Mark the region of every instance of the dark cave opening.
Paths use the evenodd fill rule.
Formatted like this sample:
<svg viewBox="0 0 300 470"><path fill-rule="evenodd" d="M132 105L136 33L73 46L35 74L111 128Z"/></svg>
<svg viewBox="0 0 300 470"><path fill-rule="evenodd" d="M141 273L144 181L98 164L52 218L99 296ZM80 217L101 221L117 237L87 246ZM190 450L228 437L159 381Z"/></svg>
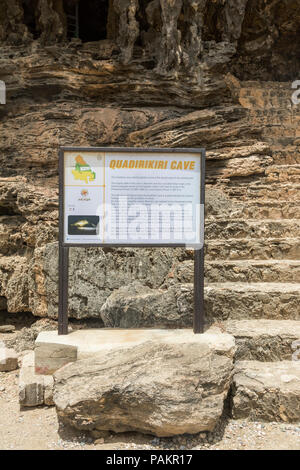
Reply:
<svg viewBox="0 0 300 470"><path fill-rule="evenodd" d="M73 37L79 37L84 42L89 42L101 40L107 38L107 24L109 3L108 0L64 0L64 9L67 19L67 35L70 40Z"/></svg>
<svg viewBox="0 0 300 470"><path fill-rule="evenodd" d="M79 3L79 36L83 42L96 41L106 39L107 35L108 2L108 0L85 0L80 2Z"/></svg>
<svg viewBox="0 0 300 470"><path fill-rule="evenodd" d="M29 31L32 35L33 39L37 39L40 35L40 33L37 28L36 22L36 18L37 4L38 0L23 0L23 5L22 3L24 14L24 23L27 27Z"/></svg>

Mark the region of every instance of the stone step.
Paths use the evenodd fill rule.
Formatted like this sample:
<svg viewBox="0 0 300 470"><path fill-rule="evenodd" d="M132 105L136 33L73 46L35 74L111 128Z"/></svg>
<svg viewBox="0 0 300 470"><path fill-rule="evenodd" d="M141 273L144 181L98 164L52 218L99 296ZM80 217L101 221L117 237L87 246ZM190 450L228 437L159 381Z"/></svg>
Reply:
<svg viewBox="0 0 300 470"><path fill-rule="evenodd" d="M245 320L235 321L230 320L222 324L225 331L235 337L236 347L235 360L254 360L264 362L271 362L287 360L293 360L300 359L300 321L286 320L267 320L261 319L259 320Z"/></svg>
<svg viewBox="0 0 300 470"><path fill-rule="evenodd" d="M300 284L296 283L234 283L226 282L224 283L212 283L205 287L206 317L208 322L216 321L255 319L300 320Z"/></svg>
<svg viewBox="0 0 300 470"><path fill-rule="evenodd" d="M205 281L208 285L210 283L223 282L277 282L300 283L300 261L286 260L240 260L228 261L223 260L219 261L205 261ZM187 260L179 263L173 273L175 279L181 283L189 283L193 282L194 274L194 264L192 260Z"/></svg>
<svg viewBox="0 0 300 470"><path fill-rule="evenodd" d="M231 198L239 201L252 200L263 200L265 199L270 200L274 199L278 201L297 200L299 199L300 189L300 184L294 183L287 183L283 184L279 183L270 184L252 184L247 182L233 185L229 185L228 188L225 188L226 192Z"/></svg>
<svg viewBox="0 0 300 470"><path fill-rule="evenodd" d="M280 421L293 423L300 422L300 361L265 362L251 361L240 361L236 363L232 389L232 416L236 419L243 419L247 418L256 421Z"/></svg>
<svg viewBox="0 0 300 470"><path fill-rule="evenodd" d="M247 260L223 261L207 261L205 264L205 278L208 283L213 282L269 282L300 283L300 261L286 260ZM187 274L187 268L185 263L189 263L193 264L193 262L189 261L181 264L179 269L183 272ZM193 276L193 268L191 265L190 271Z"/></svg>
<svg viewBox="0 0 300 470"><path fill-rule="evenodd" d="M266 260L270 259L287 260L300 260L300 238L263 238L261 239L230 239L226 240L222 239L210 241L207 241L205 245L205 251L206 261L227 260L247 260L251 259L256 260Z"/></svg>
<svg viewBox="0 0 300 470"><path fill-rule="evenodd" d="M265 238L275 238L277 237L281 238L285 236L292 238L300 237L300 219L274 220L260 220L228 219L215 221L207 221L205 235L207 240L222 239L226 239Z"/></svg>

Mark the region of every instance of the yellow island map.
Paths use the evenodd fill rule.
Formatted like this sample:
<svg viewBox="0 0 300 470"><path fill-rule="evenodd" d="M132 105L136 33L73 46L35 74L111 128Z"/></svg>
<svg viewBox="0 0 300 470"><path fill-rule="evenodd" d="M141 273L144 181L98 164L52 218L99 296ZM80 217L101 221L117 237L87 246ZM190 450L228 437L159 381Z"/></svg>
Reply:
<svg viewBox="0 0 300 470"><path fill-rule="evenodd" d="M90 182L95 181L96 177L96 173L92 169L85 161L82 156L78 155L75 159L76 164L75 165L75 169L71 171L76 180L84 181L87 185Z"/></svg>

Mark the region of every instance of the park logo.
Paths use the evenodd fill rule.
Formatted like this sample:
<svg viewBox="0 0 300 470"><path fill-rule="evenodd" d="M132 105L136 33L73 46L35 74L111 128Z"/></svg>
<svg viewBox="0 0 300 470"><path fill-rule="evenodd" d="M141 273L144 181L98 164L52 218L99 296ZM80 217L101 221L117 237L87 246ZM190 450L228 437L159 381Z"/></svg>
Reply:
<svg viewBox="0 0 300 470"><path fill-rule="evenodd" d="M82 201L87 202L91 201L91 198L89 196L89 191L86 189L82 189L80 193L80 197L79 197L78 201Z"/></svg>

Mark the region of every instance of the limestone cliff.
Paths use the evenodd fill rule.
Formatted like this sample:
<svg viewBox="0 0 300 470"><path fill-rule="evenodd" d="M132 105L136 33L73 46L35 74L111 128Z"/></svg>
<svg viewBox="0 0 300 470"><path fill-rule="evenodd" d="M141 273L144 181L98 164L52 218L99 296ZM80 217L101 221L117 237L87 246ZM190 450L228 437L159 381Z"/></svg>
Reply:
<svg viewBox="0 0 300 470"><path fill-rule="evenodd" d="M225 318L236 301L236 317L243 317L248 300L259 296L228 286L231 303L220 315L220 305L224 306L224 288L217 283L252 282L274 282L274 268L284 277L284 266L271 265L245 268L244 260L294 260L299 258L299 226L279 224L278 218L299 218L298 194L299 178L299 108L291 102L291 83L298 78L300 59L300 0L84 0L0 0L0 80L6 81L7 105L0 105L0 289L1 308L13 313L29 311L38 316L57 316L58 163L58 149L60 145L117 146L207 147L207 281L214 283L206 290L208 318ZM161 324L186 324L191 316L192 253L176 250L98 249L89 260L83 250L71 250L70 316L79 317L91 316L107 318L106 301L114 291L137 280L143 284L150 304L175 306L165 322L158 314ZM263 294L274 301L284 295L287 300L284 309L273 310L275 316L297 315L297 295L292 289L284 293L268 289ZM263 222L258 227L246 221L260 219L275 220L274 225ZM299 281L299 269L293 281ZM77 11L78 23L73 24Z"/></svg>

